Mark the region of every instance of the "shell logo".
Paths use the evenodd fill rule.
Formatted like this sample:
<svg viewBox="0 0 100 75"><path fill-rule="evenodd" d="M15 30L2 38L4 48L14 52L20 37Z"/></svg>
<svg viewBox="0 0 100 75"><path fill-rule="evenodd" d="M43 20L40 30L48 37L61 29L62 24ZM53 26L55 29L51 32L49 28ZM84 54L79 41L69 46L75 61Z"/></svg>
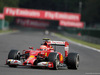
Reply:
<svg viewBox="0 0 100 75"><path fill-rule="evenodd" d="M31 54L30 58L34 58L33 54L32 56Z"/></svg>
<svg viewBox="0 0 100 75"><path fill-rule="evenodd" d="M34 58L34 56L32 54L28 59L28 61Z"/></svg>

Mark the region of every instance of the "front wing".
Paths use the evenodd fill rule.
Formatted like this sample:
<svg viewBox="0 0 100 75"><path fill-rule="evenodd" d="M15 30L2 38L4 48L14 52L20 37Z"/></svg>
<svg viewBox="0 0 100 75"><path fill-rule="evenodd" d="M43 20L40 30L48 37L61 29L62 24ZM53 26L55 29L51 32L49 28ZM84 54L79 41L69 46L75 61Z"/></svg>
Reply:
<svg viewBox="0 0 100 75"><path fill-rule="evenodd" d="M28 64L23 64L20 60L8 59L6 61L6 65L11 65L24 66L31 66L35 67L33 66L44 67L53 68L54 66L52 62L40 62L36 64L38 65L34 65L27 63Z"/></svg>

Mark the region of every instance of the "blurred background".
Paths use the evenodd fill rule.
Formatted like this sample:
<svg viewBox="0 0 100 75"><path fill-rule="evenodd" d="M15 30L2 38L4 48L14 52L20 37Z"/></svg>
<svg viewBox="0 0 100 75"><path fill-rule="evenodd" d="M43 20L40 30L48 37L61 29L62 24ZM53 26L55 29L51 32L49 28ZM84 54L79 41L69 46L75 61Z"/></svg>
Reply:
<svg viewBox="0 0 100 75"><path fill-rule="evenodd" d="M79 28L72 26L74 27L68 26L61 26L59 25L59 21L55 20L52 20L32 18L17 17L11 16L5 16L5 19L1 19L0 22L0 30L2 30L3 29L2 26L3 24L4 29L4 30L11 29L19 29L30 28L35 29L33 28L40 29L44 29L50 31L55 31L64 35L76 38L82 40L83 40L94 43L99 44L100 44L99 37L100 39L100 9L99 11L100 7L100 0L0 0L0 13L3 13L4 11L4 7L8 7L21 8L30 9L43 10L50 11L61 12L72 13L76 13L81 15L81 22L85 23L83 28ZM35 26L32 26L25 23L27 20L31 20L29 21L33 23L33 25L36 24ZM89 39L91 40L88 40Z"/></svg>
<svg viewBox="0 0 100 75"><path fill-rule="evenodd" d="M27 75L31 74L38 75L85 75L91 74L89 75L95 75L99 74L100 75L100 0L0 0L0 75ZM81 63L78 70L68 70L67 67L63 69L63 68L57 71L49 70L50 69L47 70L43 68L39 69L31 69L28 67L19 66L18 68L8 68L8 66L4 65L8 56L8 54L11 49L23 51L24 50L29 50L29 47L34 47L34 51L35 50L40 47L43 42L42 38L50 38L51 40L62 41L67 41L69 44L69 52L72 52L79 53L80 57L80 63ZM63 53L65 52L64 47L57 47L57 51Z"/></svg>

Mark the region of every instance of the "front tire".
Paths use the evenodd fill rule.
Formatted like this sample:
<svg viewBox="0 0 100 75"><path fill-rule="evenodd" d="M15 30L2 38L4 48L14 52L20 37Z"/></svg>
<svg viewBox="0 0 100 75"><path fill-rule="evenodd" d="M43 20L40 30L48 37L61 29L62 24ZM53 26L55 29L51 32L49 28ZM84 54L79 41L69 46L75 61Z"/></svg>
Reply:
<svg viewBox="0 0 100 75"><path fill-rule="evenodd" d="M20 60L20 51L16 50L11 50L8 55L8 59ZM9 65L8 63L9 67L17 67L17 65Z"/></svg>

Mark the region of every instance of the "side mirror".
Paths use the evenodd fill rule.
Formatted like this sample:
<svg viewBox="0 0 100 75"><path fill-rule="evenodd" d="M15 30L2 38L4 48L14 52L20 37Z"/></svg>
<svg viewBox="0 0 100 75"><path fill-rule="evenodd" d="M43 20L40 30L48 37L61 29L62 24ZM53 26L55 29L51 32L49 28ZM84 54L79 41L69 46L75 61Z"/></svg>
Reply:
<svg viewBox="0 0 100 75"><path fill-rule="evenodd" d="M33 50L34 48L35 47L30 47L28 48Z"/></svg>

